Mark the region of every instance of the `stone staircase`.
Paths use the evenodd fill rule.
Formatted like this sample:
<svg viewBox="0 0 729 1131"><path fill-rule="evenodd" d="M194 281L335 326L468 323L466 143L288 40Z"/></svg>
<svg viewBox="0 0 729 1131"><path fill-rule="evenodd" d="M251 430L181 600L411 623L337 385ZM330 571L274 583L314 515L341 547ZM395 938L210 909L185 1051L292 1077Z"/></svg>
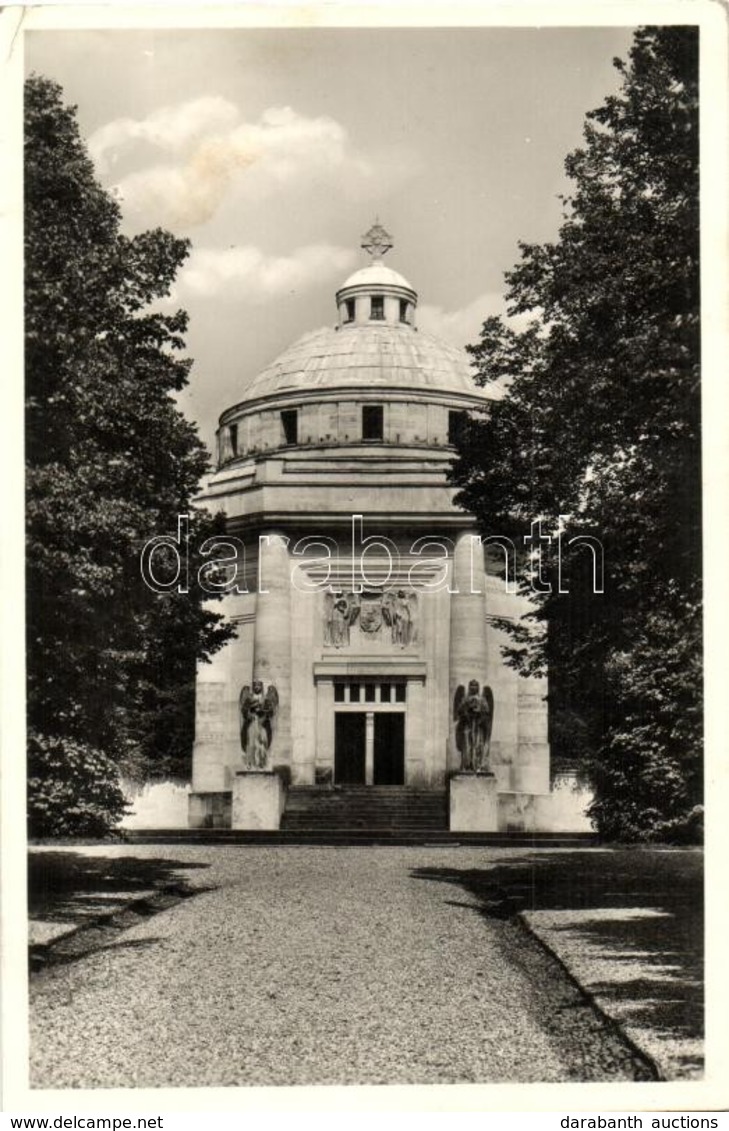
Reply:
<svg viewBox="0 0 729 1131"><path fill-rule="evenodd" d="M422 790L401 786L364 786L349 785L336 787L293 787L289 789L280 831L301 833L330 832L355 833L365 831L419 836L445 833L448 828L447 796L445 791Z"/></svg>
<svg viewBox="0 0 729 1131"><path fill-rule="evenodd" d="M448 792L415 789L399 786L348 786L290 787L280 829L273 831L232 829L228 827L124 830L124 840L129 843L146 844L286 845L335 846L402 845L524 847L536 848L585 847L598 843L594 835L582 833L461 833L448 831Z"/></svg>

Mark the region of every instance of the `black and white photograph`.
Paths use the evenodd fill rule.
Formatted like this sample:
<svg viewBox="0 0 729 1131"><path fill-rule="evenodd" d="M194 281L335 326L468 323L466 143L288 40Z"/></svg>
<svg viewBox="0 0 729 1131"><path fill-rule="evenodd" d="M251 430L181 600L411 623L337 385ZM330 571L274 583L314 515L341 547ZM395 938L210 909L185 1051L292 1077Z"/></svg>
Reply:
<svg viewBox="0 0 729 1131"><path fill-rule="evenodd" d="M5 582L6 837L12 841L4 1014L6 1085L11 1109L127 1109L142 1096L151 1114L184 1090L190 1105L246 1103L256 1090L329 1088L352 1102L382 1085L424 1107L435 1094L487 1111L494 1085L518 1085L512 1108L619 1109L719 1110L723 1074L705 1039L726 1034L718 970L727 894L717 854L707 876L723 909L707 918L703 836L722 833L723 764L708 749L724 731L704 709L724 613L705 613L716 571L707 515L725 515L725 374L726 138L706 110L726 124L725 16L717 5L553 8L425 10L260 7L85 10L6 9L4 79L18 87L8 130L22 140L9 250L18 252L18 371L8 417L15 434L10 492L19 504L17 586Z"/></svg>

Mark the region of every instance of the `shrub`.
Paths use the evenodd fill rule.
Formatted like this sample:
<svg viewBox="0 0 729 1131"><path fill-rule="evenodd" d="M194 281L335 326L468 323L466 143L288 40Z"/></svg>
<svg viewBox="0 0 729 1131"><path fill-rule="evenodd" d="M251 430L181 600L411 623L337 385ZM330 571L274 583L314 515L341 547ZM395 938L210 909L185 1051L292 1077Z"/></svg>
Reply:
<svg viewBox="0 0 729 1131"><path fill-rule="evenodd" d="M28 811L29 835L37 837L78 835L103 836L120 820L128 807L119 785L117 766L109 756L90 746L72 739L43 735L31 731L28 743Z"/></svg>

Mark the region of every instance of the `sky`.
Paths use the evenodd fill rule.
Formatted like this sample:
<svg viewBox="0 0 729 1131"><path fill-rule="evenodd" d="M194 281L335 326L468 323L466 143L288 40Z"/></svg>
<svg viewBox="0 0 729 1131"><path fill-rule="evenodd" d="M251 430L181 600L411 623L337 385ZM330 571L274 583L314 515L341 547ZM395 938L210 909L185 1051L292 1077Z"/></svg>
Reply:
<svg viewBox="0 0 729 1131"><path fill-rule="evenodd" d="M303 333L336 321L334 294L348 274L368 261L360 237L378 217L395 239L387 264L405 275L419 293L418 327L462 346L475 341L484 318L503 311L504 275L519 259L518 241L541 242L556 238L568 183L562 171L565 155L581 144L585 115L619 87L613 56L626 58L634 29L626 27L469 28L290 28L42 30L25 33L25 67L60 82L67 102L78 106L78 120L103 185L119 197L127 234L159 226L192 240L192 250L165 305L188 310L187 354L195 360L180 406L212 448L217 417L239 399L246 381Z"/></svg>

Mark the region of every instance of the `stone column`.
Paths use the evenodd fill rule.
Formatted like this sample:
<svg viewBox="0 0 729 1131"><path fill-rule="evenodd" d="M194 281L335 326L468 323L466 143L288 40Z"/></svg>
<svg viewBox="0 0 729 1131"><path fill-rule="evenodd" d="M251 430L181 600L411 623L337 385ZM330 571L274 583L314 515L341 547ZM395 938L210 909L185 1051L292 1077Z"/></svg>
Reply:
<svg viewBox="0 0 729 1131"><path fill-rule="evenodd" d="M477 679L481 688L487 680L486 603L483 551L473 531L468 531L459 537L455 547L453 564L450 615L449 695L448 700L449 722L449 746L448 769L455 772L461 769L461 757L455 743L455 726L452 716L454 699L457 688L461 685L467 688L470 680Z"/></svg>
<svg viewBox="0 0 729 1131"><path fill-rule="evenodd" d="M221 611L235 623L238 635L211 657L210 662L198 664L196 684L196 713L193 758L192 788L195 793L221 793L231 789L231 767L241 768L242 760L240 736L238 698L243 684L250 684L253 646L253 623L256 598L254 594L223 598L220 606L210 603L214 612Z"/></svg>
<svg viewBox="0 0 729 1131"><path fill-rule="evenodd" d="M518 716L518 752L515 789L532 794L548 794L550 790L550 775L548 734L547 679L531 678L527 680L522 678L519 682L517 694Z"/></svg>
<svg viewBox="0 0 729 1131"><path fill-rule="evenodd" d="M366 712L366 719L365 742L365 785L374 785L374 712Z"/></svg>
<svg viewBox="0 0 729 1131"><path fill-rule="evenodd" d="M316 686L317 701L314 785L332 785L334 780L334 760L335 756L334 741L334 719L335 705L333 680L319 680Z"/></svg>
<svg viewBox="0 0 729 1131"><path fill-rule="evenodd" d="M405 717L405 785L421 788L432 785L433 770L432 765L426 754L426 743L428 739L428 728L426 716L427 704L423 679L408 679L407 688L407 709ZM442 785L443 770L441 765L440 772Z"/></svg>
<svg viewBox="0 0 729 1131"><path fill-rule="evenodd" d="M279 703L273 729L273 738L267 761L267 769L272 770L274 766L291 765L291 591L290 562L285 538L277 534L267 534L259 542L259 589L257 600L254 645L253 680L260 680L266 689L271 683L277 688Z"/></svg>

